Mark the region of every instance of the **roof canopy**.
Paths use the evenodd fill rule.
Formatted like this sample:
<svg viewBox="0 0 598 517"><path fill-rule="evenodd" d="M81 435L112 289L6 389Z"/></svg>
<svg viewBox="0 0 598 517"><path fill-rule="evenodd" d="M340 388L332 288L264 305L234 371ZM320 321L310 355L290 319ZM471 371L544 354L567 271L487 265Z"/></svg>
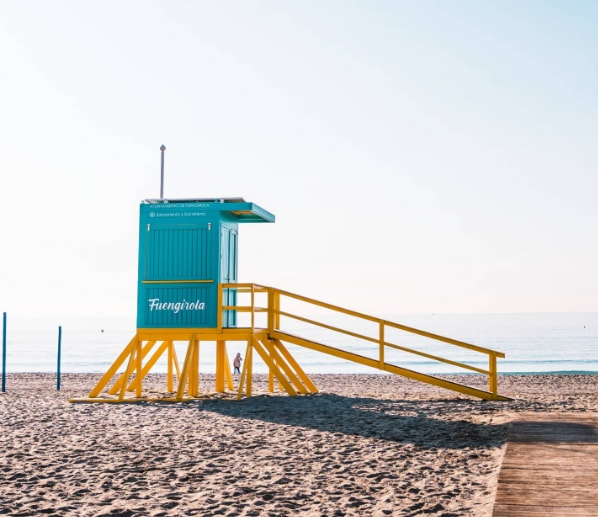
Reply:
<svg viewBox="0 0 598 517"><path fill-rule="evenodd" d="M146 199L142 203L151 204L180 204L201 205L206 208L223 212L233 214L239 222L275 222L275 215L267 211L254 203L247 202L242 198L236 197L234 198L200 198L178 199Z"/></svg>

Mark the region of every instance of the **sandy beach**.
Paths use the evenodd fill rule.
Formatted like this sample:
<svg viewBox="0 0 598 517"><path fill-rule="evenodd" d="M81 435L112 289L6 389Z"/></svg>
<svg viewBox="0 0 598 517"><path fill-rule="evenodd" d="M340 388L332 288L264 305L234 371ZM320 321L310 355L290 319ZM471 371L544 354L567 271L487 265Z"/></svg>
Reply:
<svg viewBox="0 0 598 517"><path fill-rule="evenodd" d="M219 397L180 404L72 404L67 399L86 396L100 376L88 374L64 374L59 392L54 374L8 374L5 393L0 393L2 481L0 485L0 515L99 516L103 515L348 516L416 515L485 517L491 516L508 424L519 412L580 412L595 414L598 410L598 377L578 375L500 376L499 392L514 399L507 402L485 402L394 376L384 375L311 375L321 393L291 398L284 394L265 394L238 401ZM158 389L166 383L162 376L152 374L145 383ZM201 391L213 390L213 377L201 375ZM255 375L254 390L266 392L265 376Z"/></svg>

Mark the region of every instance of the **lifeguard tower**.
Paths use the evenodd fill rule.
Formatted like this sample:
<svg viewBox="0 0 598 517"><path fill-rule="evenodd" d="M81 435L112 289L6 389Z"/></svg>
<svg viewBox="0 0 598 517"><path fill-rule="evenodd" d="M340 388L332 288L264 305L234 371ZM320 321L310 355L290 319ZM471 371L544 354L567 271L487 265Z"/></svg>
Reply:
<svg viewBox="0 0 598 517"><path fill-rule="evenodd" d="M246 342L246 350L242 370L236 388L236 399L252 395L252 369L254 353L266 364L269 374L268 389L273 392L276 387L292 395L316 393L317 388L289 351L288 344L351 361L385 372L403 376L471 396L489 400L506 400L498 392L497 360L503 353L413 328L271 287L237 282L238 260L238 232L240 223L273 223L275 216L257 205L241 198L203 199L161 199L147 199L140 204L137 306L137 330L135 335L86 398L70 400L74 402L117 402L148 401L183 402L197 399L200 395L199 349L205 344L215 355L214 393L234 393L234 385L226 347L228 341ZM405 368L401 363L407 354L488 377L488 390ZM167 365L166 392L157 396L144 394L143 381L160 359L165 356ZM325 344L322 340L304 337L296 332L298 324L342 336L343 341L358 340L363 343L358 353L351 347ZM486 368L459 358L440 357L437 353L438 343L458 352L488 356ZM412 345L419 338L435 343L434 352ZM179 366L175 343L186 345L183 367ZM349 320L358 322L357 328L350 325ZM345 324L336 323L341 316Z"/></svg>
<svg viewBox="0 0 598 517"><path fill-rule="evenodd" d="M264 330L255 328L252 308L251 326L236 329L237 314L242 308L237 306L238 293L255 293L260 287L237 284L238 260L238 231L240 223L273 223L276 216L259 206L241 198L197 199L147 199L140 204L137 306L137 333L86 399L73 399L79 401L113 402L142 400L142 381L162 356L167 355L167 390L171 396L159 397L161 401L185 401L199 396L199 348L202 341L214 342L216 358L215 392L234 389L225 341L248 341L248 346L238 396L242 395L243 385L251 395L252 342L265 339ZM318 391L307 376L285 351L270 351L263 357L286 390L292 394ZM183 369L179 365L174 342L184 341L188 344ZM274 361L281 361L281 353L289 358L283 375ZM135 398L126 398L126 392L135 391ZM117 371L124 366L126 370L115 378ZM108 387L108 398L99 396Z"/></svg>

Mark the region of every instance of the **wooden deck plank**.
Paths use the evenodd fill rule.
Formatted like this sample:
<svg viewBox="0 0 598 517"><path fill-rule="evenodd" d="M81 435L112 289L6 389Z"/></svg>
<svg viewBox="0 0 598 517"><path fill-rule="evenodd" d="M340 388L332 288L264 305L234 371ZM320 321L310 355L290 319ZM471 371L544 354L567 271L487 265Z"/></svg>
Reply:
<svg viewBox="0 0 598 517"><path fill-rule="evenodd" d="M543 516L575 517L598 516L598 414L538 414L521 414L509 427L506 449L499 476L493 517L530 517Z"/></svg>
<svg viewBox="0 0 598 517"><path fill-rule="evenodd" d="M568 509L563 513L563 507L555 507L539 506L535 507L512 505L495 505L494 510L493 517L580 517L596 517L595 507L587 508L574 508Z"/></svg>
<svg viewBox="0 0 598 517"><path fill-rule="evenodd" d="M502 504L521 504L522 499L527 506L560 506L567 505L568 508L581 507L593 507L591 502L594 490L587 489L580 491L558 492L550 495L550 500L548 503L545 498L538 494L534 494L532 489L513 493L507 490L501 497ZM584 499L582 502L578 496L583 495Z"/></svg>

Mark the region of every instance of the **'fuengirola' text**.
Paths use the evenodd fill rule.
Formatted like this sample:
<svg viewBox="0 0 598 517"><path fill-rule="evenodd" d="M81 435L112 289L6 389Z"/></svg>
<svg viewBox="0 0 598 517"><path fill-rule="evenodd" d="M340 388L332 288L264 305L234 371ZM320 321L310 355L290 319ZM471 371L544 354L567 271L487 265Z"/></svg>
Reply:
<svg viewBox="0 0 598 517"><path fill-rule="evenodd" d="M205 310L205 302L201 302L199 299L194 302L187 302L185 299L180 302L160 302L160 298L148 299L149 304L149 308L150 312L155 310L160 311L166 310L173 311L175 315L182 310L187 310L191 311L196 310Z"/></svg>

